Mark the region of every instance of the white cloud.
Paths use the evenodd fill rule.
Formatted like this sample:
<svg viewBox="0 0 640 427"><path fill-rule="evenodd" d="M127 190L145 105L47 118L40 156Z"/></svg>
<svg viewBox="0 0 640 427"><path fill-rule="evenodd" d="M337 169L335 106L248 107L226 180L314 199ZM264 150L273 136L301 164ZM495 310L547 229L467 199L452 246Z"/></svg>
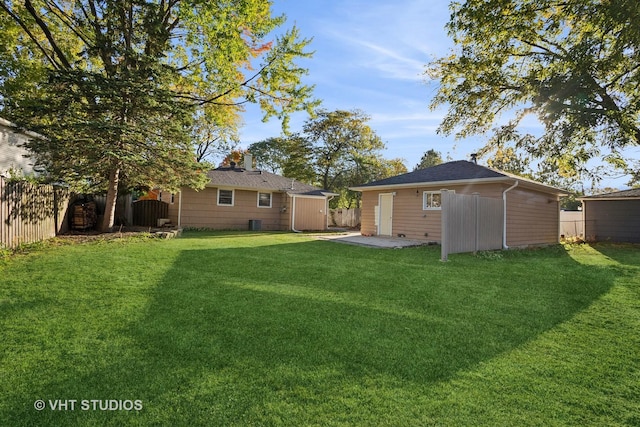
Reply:
<svg viewBox="0 0 640 427"><path fill-rule="evenodd" d="M345 56L350 67L370 69L385 78L420 81L426 63L434 57L444 52L448 47L443 27L448 17L446 13L446 2L406 1L390 3L383 2L351 2L341 6L339 12L317 23L322 36L330 38L343 50L348 52Z"/></svg>

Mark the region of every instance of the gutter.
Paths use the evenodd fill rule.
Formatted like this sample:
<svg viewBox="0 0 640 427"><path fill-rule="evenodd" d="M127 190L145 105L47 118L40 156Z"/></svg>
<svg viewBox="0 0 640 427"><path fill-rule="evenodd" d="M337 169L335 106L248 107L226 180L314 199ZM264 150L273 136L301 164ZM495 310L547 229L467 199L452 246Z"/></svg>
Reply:
<svg viewBox="0 0 640 427"><path fill-rule="evenodd" d="M292 200L292 211L291 226L291 230L296 233L300 233L301 231L295 229L295 214L296 200L296 196L295 194L291 194Z"/></svg>
<svg viewBox="0 0 640 427"><path fill-rule="evenodd" d="M178 221L177 219L178 225L177 223L179 229L181 226L181 220L182 202L182 192L180 189L179 194L178 213Z"/></svg>
<svg viewBox="0 0 640 427"><path fill-rule="evenodd" d="M503 244L502 242L503 249L509 249L507 242L507 200L506 193L518 186L519 182L518 180L515 180L514 184L510 187L503 191L502 195L503 203Z"/></svg>

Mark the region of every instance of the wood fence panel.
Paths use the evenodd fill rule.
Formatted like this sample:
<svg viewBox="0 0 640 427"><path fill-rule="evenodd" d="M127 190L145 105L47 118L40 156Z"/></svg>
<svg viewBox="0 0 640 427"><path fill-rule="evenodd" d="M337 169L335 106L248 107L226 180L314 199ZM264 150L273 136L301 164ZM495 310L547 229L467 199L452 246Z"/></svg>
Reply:
<svg viewBox="0 0 640 427"><path fill-rule="evenodd" d="M580 237L584 238L584 231L585 225L582 211L564 211L564 210L560 212L560 237L563 238Z"/></svg>
<svg viewBox="0 0 640 427"><path fill-rule="evenodd" d="M457 194L443 189L441 204L441 226L442 230L441 245L441 260L446 261L449 253L474 252L480 250L487 250L500 249L502 245L503 219L503 205L500 199L481 197L476 193L472 195L465 195Z"/></svg>
<svg viewBox="0 0 640 427"><path fill-rule="evenodd" d="M139 200L133 203L133 224L138 226L157 227L158 219L168 217L168 203L156 200Z"/></svg>
<svg viewBox="0 0 640 427"><path fill-rule="evenodd" d="M344 208L339 208L337 209L331 209L330 212L331 225L338 227L356 227L360 225L361 219L361 208L354 208L350 209Z"/></svg>
<svg viewBox="0 0 640 427"><path fill-rule="evenodd" d="M49 185L38 185L22 181L8 182L0 176L0 247L15 248L22 244L27 244L53 237L66 226L65 216L68 205L69 195L68 191Z"/></svg>

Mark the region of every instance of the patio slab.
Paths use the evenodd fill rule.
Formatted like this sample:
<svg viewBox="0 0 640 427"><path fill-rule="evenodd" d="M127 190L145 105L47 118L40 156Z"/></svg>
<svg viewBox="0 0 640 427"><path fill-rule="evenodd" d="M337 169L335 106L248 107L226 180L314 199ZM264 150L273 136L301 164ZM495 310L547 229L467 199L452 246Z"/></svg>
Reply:
<svg viewBox="0 0 640 427"><path fill-rule="evenodd" d="M381 248L400 248L426 245L427 242L397 237L371 236L364 236L357 232L349 232L345 233L320 234L313 236L318 239L334 241L340 243L350 244Z"/></svg>

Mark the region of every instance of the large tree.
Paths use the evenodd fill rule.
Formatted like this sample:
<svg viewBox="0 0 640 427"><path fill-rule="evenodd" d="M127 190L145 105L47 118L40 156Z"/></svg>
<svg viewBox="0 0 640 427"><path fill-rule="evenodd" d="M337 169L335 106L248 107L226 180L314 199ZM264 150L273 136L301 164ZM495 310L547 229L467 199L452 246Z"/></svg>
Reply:
<svg viewBox="0 0 640 427"><path fill-rule="evenodd" d="M311 88L300 82L306 71L295 64L295 59L310 56L305 50L309 40L301 40L295 27L272 39L269 34L284 23L284 16L272 17L268 0L199 1L195 0L25 0L25 2L0 1L0 90L2 114L20 125L43 134L46 138L33 140L29 145L53 179L62 180L75 187L90 186L107 190L107 205L102 229L112 228L118 187L159 186L172 191L183 185L204 186L204 174L194 158L194 142L190 137L195 117L232 130L245 102L258 102L267 117L275 116L286 121L287 113L312 106L309 100Z"/></svg>
<svg viewBox="0 0 640 427"><path fill-rule="evenodd" d="M341 195L333 200L332 206L352 207L359 205L359 193L348 191L349 187L407 172L401 159L388 160L383 158L379 152L386 147L382 140L368 124L370 117L360 110L338 110L334 111L320 110L304 122L302 132L275 138L269 138L250 145L248 150L256 159L257 165L288 177L319 186Z"/></svg>
<svg viewBox="0 0 640 427"><path fill-rule="evenodd" d="M268 138L250 145L247 150L255 157L256 164L259 168L263 168L273 173L279 174L309 184L316 184L316 179L313 167L313 151L310 142L303 136L297 133L286 136Z"/></svg>
<svg viewBox="0 0 640 427"><path fill-rule="evenodd" d="M470 0L451 4L452 13L447 28L457 47L453 53L430 64L427 75L440 81L439 90L432 102L432 107L447 105L448 111L438 131L463 137L494 130L489 145L498 146L511 145L537 157L547 159L566 175L581 169L590 158L602 158L624 168L625 162L619 151L640 143L640 34L637 24L640 19L640 2L633 0L604 1L600 0ZM522 121L529 114L535 115L545 128L542 134L526 133Z"/></svg>
<svg viewBox="0 0 640 427"><path fill-rule="evenodd" d="M336 189L336 184L347 171L357 168L363 163L362 159L374 155L385 147L383 141L367 123L371 118L359 109L350 111L342 110L331 111L321 110L316 116L307 120L303 126L303 134L311 144L313 148L314 166L321 186L328 190Z"/></svg>
<svg viewBox="0 0 640 427"><path fill-rule="evenodd" d="M429 150L425 152L421 158L419 163L414 167L414 171L416 170L423 169L441 164L443 162L442 158L441 153L433 149L429 149Z"/></svg>

